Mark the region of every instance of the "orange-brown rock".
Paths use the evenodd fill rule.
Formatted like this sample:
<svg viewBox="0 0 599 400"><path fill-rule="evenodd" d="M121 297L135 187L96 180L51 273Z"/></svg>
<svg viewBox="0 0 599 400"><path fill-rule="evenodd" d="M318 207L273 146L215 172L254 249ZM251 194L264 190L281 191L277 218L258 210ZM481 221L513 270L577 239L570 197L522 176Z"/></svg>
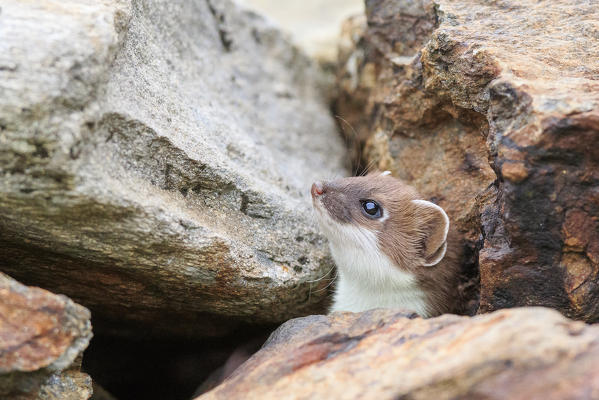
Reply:
<svg viewBox="0 0 599 400"><path fill-rule="evenodd" d="M474 285L480 270L480 302L472 292L472 311L485 312L507 307L538 304L556 308L572 318L599 321L599 60L596 49L599 44L599 9L591 1L559 0L548 3L529 1L493 1L481 3L473 0L403 2L387 0L367 0L367 24L348 23L341 43L337 113L356 129L343 129L359 154L360 165L388 169L445 208L462 236L469 256L464 271Z"/></svg>
<svg viewBox="0 0 599 400"><path fill-rule="evenodd" d="M327 316L316 315L288 321L273 333L263 348L238 369L229 380L199 398L204 400L240 398L249 399L439 399L499 399L526 400L591 399L599 397L599 327L567 319L554 310L534 307L503 310L473 317L447 315L430 319L423 319L393 310L375 310L362 313L344 313Z"/></svg>
<svg viewBox="0 0 599 400"><path fill-rule="evenodd" d="M64 296L55 295L43 289L27 287L0 273L0 398L23 399L86 399L91 396L92 390L89 376L79 371L80 355L87 346L92 335L89 311Z"/></svg>

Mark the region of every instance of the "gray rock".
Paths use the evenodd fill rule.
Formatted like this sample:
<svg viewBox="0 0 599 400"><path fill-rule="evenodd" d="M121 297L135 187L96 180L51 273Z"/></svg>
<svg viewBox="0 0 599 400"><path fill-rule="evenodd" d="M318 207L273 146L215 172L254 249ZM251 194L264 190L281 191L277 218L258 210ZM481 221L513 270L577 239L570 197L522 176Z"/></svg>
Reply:
<svg viewBox="0 0 599 400"><path fill-rule="evenodd" d="M242 321L258 323L277 322L319 308L327 281L309 282L325 274L332 266L323 238L318 234L311 215L308 190L312 180L344 173L342 157L344 149L320 90L322 77L317 67L260 17L227 1L47 1L29 2L3 1L0 25L0 268L25 281L67 294L92 309L96 321L118 322L121 330L129 327L198 335L220 335Z"/></svg>

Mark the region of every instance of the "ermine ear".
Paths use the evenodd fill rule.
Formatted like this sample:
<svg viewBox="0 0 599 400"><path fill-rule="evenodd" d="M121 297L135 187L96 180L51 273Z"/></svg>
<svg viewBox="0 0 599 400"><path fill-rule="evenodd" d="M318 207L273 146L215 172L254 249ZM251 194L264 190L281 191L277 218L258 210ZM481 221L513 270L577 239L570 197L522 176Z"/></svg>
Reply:
<svg viewBox="0 0 599 400"><path fill-rule="evenodd" d="M391 171L387 170L385 171L381 171L377 169L374 169L367 172L366 176L384 176L391 175Z"/></svg>
<svg viewBox="0 0 599 400"><path fill-rule="evenodd" d="M438 264L443 258L446 252L447 246L447 236L449 229L449 219L444 210L437 205L431 202L423 200L411 200L416 207L416 215L421 222L422 244L421 252L424 262L423 266L432 266Z"/></svg>

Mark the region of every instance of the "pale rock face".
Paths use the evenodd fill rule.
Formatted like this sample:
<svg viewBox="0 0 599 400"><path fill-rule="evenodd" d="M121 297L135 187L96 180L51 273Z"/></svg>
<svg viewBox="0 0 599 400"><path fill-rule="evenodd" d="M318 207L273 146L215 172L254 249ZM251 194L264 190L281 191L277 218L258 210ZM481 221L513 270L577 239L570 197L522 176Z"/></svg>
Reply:
<svg viewBox="0 0 599 400"><path fill-rule="evenodd" d="M117 320L120 332L152 325L152 329L197 335L220 335L242 321L265 322L280 321L318 307L327 292L311 290L308 281L323 275L331 266L328 251L311 218L308 186L321 173L342 174L344 149L321 91L322 74L309 60L260 17L225 1L49 1L25 2L10 0L3 2L0 17L0 231L0 268L23 280L70 295L92 309L95 316L111 326Z"/></svg>

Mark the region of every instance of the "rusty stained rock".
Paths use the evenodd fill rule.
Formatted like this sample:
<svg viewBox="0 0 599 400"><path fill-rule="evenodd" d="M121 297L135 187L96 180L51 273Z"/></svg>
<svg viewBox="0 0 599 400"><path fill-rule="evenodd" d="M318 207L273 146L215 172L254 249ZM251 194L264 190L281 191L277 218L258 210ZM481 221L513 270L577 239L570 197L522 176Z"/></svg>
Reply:
<svg viewBox="0 0 599 400"><path fill-rule="evenodd" d="M448 315L427 319L392 310L375 310L362 313L338 313L327 316L315 315L289 321L277 329L262 348L221 385L198 399L205 400L238 398L253 399L433 399L440 400L462 398L475 399L554 400L570 398L597 398L599 394L599 327L567 319L552 309L532 307L509 309L472 317Z"/></svg>
<svg viewBox="0 0 599 400"><path fill-rule="evenodd" d="M79 371L81 354L88 344L92 336L89 311L66 297L53 294L43 289L25 286L0 272L0 398L23 399L88 399L92 393L91 380L89 376Z"/></svg>
<svg viewBox="0 0 599 400"><path fill-rule="evenodd" d="M338 78L340 90L336 105L337 113L355 127L355 132L346 128L348 139L360 153L361 164L390 170L446 209L454 225L462 234L467 251L466 270L475 281L475 272L480 266L480 312L524 305L543 305L553 307L571 317L592 321L599 321L599 58L596 50L599 43L599 9L590 1L562 0L549 4L530 1L477 2L468 0L403 2L386 0L367 0L367 25L356 19L347 23L341 48Z"/></svg>

